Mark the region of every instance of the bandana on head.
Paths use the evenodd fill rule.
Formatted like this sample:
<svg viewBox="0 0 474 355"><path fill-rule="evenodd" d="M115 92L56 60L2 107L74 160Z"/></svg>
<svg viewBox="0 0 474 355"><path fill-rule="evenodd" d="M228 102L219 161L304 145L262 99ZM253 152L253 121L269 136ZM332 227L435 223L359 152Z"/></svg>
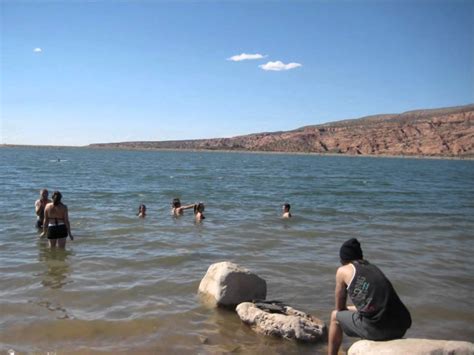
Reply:
<svg viewBox="0 0 474 355"><path fill-rule="evenodd" d="M352 238L343 243L343 244L340 249L340 259L342 260L349 261L362 259L363 257L362 248L361 250L360 244L356 238Z"/></svg>

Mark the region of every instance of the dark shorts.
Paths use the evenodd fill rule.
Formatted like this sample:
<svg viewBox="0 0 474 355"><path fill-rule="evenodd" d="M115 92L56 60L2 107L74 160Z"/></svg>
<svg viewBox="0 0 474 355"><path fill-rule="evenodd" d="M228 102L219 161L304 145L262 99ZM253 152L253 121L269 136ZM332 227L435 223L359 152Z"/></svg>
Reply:
<svg viewBox="0 0 474 355"><path fill-rule="evenodd" d="M336 317L344 333L351 337L357 337L370 340L388 340L402 338L407 330L391 327L385 327L368 322L365 318L361 317L358 313L350 311L338 311Z"/></svg>
<svg viewBox="0 0 474 355"><path fill-rule="evenodd" d="M63 225L58 225L48 226L47 238L50 239L59 239L64 238L68 236L68 231L66 225L62 224Z"/></svg>
<svg viewBox="0 0 474 355"><path fill-rule="evenodd" d="M40 229L43 228L43 221L38 219L36 222L36 228Z"/></svg>

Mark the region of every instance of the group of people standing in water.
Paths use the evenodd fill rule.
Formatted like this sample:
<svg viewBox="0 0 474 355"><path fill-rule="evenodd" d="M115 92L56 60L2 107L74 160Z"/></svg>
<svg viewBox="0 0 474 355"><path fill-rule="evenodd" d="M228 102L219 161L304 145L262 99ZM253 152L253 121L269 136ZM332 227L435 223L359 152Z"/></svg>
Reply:
<svg viewBox="0 0 474 355"><path fill-rule="evenodd" d="M57 247L64 248L66 244L66 240L68 236L73 240L73 236L71 232L67 206L61 202L62 194L58 191L54 191L52 195L52 200L49 199L49 193L47 189L42 189L40 192L40 197L35 203L35 212L37 216L36 227L43 230L39 237L47 237L51 247ZM179 198L174 198L171 204L171 214L176 217L182 216L185 210L193 208L195 219L198 223L206 218L204 214L205 206L202 202L186 205L182 205ZM286 203L282 207L282 218L291 218L290 208L290 204ZM137 215L140 218L145 218L147 214L147 210L146 205L140 203Z"/></svg>

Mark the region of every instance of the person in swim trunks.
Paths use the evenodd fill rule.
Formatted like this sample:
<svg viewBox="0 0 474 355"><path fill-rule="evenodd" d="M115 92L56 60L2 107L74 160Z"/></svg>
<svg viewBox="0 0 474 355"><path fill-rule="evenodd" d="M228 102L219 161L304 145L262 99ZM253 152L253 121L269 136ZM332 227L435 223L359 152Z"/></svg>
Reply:
<svg viewBox="0 0 474 355"><path fill-rule="evenodd" d="M36 227L39 229L43 228L44 212L44 210L47 204L51 202L48 198L49 193L47 189L44 189L40 190L40 197L35 203L35 212L37 216Z"/></svg>
<svg viewBox="0 0 474 355"><path fill-rule="evenodd" d="M61 203L62 195L59 191L55 191L52 196L53 202L46 205L44 212L43 232L40 237L47 235L50 247L54 248L57 244L59 248L65 248L66 242L66 238L69 234L70 239L73 240L73 236L71 232L67 206Z"/></svg>
<svg viewBox="0 0 474 355"><path fill-rule="evenodd" d="M180 216L184 214L184 210L194 208L195 204L188 205L184 206L182 206L179 198L174 198L171 204L172 205L171 214L174 216Z"/></svg>
<svg viewBox="0 0 474 355"><path fill-rule="evenodd" d="M403 337L407 330L411 325L411 317L409 311L401 301L389 280L376 266L363 259L362 249L357 239L353 238L344 243L340 249L340 258L342 266L338 268L336 275L335 302L336 308L331 315L328 344L328 354L333 355L337 354L342 342L343 332L348 336L377 341L395 339ZM349 307L346 304L348 294L354 305Z"/></svg>

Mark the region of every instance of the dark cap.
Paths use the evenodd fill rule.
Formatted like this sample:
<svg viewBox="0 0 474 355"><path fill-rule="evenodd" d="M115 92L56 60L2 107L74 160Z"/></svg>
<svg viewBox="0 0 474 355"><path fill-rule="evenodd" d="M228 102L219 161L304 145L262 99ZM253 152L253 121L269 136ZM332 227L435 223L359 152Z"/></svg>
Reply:
<svg viewBox="0 0 474 355"><path fill-rule="evenodd" d="M358 260L363 258L363 254L360 245L359 241L355 238L352 238L343 243L343 244L340 249L340 259L346 261Z"/></svg>

